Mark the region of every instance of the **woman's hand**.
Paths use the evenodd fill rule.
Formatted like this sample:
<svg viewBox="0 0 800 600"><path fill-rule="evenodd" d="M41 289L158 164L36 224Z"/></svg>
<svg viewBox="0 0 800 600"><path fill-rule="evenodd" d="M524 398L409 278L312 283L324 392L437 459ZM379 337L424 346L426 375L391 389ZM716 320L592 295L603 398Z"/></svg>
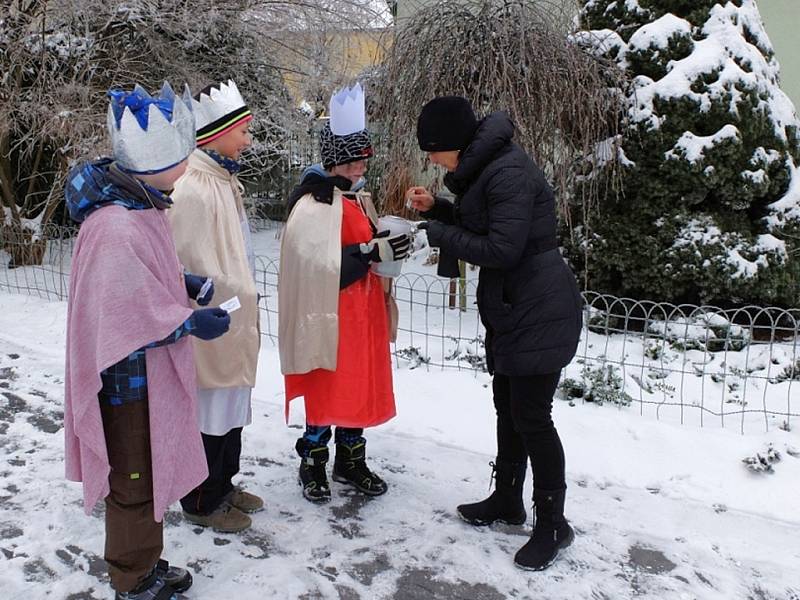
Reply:
<svg viewBox="0 0 800 600"><path fill-rule="evenodd" d="M425 187L419 186L413 186L407 190L405 195L406 201L406 206L420 212L427 212L434 206L434 197Z"/></svg>

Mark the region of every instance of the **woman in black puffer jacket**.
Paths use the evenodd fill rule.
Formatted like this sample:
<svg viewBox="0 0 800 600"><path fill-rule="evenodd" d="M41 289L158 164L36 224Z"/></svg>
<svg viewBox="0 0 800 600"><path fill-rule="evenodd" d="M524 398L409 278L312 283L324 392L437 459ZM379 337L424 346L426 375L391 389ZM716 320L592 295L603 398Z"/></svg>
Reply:
<svg viewBox="0 0 800 600"><path fill-rule="evenodd" d="M420 148L429 153L430 162L446 167L445 185L457 196L454 204L433 196L420 186L408 190L408 201L429 220L419 226L427 231L429 245L440 248L440 275L457 276L457 272L442 273L449 260L462 260L480 267L477 299L479 312L486 329L487 364L493 376L493 393L497 416L497 456L494 465L496 489L486 501L458 506L460 516L474 525L488 525L498 520L520 525L526 521L522 492L528 457L532 464L536 520L531 540L515 555L515 563L522 568L541 570L553 563L560 549L570 544L575 534L564 517L565 479L564 450L551 417L552 403L561 372L575 354L581 330L582 302L575 278L558 251L554 195L541 170L513 140L514 125L504 112L495 112L478 123L468 100L458 97L442 97L427 103L419 117L417 132Z"/></svg>

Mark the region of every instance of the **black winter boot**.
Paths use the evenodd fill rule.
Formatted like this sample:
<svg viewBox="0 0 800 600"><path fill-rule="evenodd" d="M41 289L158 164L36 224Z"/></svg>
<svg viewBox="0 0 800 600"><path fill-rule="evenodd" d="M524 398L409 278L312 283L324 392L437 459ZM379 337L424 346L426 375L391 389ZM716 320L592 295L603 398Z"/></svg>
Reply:
<svg viewBox="0 0 800 600"><path fill-rule="evenodd" d="M185 569L171 565L165 560L159 559L155 568L156 574L168 585L176 592L183 592L189 589L193 582L192 575Z"/></svg>
<svg viewBox="0 0 800 600"><path fill-rule="evenodd" d="M303 496L308 500L315 503L322 503L327 502L332 498L326 471L326 466L329 460L329 451L327 446L315 447L308 443L304 438L299 438L296 444L296 449L301 458L301 462L299 470L299 482L303 487Z"/></svg>
<svg viewBox="0 0 800 600"><path fill-rule="evenodd" d="M334 481L351 485L363 493L372 496L378 496L387 492L388 488L387 484L367 467L365 456L365 442L361 441L353 445L341 443L336 443L336 453L332 477Z"/></svg>
<svg viewBox="0 0 800 600"><path fill-rule="evenodd" d="M546 569L554 562L560 551L571 544L575 536L574 531L565 518L564 513L565 490L535 490L534 495L535 513L536 513L534 529L530 540L517 552L514 561L519 568L537 571Z"/></svg>
<svg viewBox="0 0 800 600"><path fill-rule="evenodd" d="M492 476L495 481L495 489L489 497L482 501L475 503L458 505L457 512L461 518L472 525L481 526L486 526L498 521L513 525L520 525L526 522L527 516L522 498L522 491L528 463L514 463L497 459L496 463L490 463L493 469Z"/></svg>
<svg viewBox="0 0 800 600"><path fill-rule="evenodd" d="M188 597L180 593L175 590L161 578L156 568L151 572L137 587L130 591L126 592L115 592L115 600L188 600Z"/></svg>

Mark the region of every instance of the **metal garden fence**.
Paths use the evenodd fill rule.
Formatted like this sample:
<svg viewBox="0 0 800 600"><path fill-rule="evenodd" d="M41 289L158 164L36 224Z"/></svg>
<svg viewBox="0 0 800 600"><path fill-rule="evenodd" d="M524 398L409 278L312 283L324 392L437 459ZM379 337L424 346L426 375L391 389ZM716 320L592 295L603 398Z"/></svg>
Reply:
<svg viewBox="0 0 800 600"><path fill-rule="evenodd" d="M564 371L561 387L565 401L610 405L647 412L658 418L703 426L738 427L741 431L777 427L789 429L800 416L800 309L749 307L726 310L711 306L676 305L635 300L585 292L584 327L576 358ZM477 376L486 370L483 330L475 302L475 278L447 281L432 275L406 273L395 279L395 294L401 315L394 353L397 368L459 370ZM46 243L39 251L40 265L27 265L23 251L13 245L29 241L3 238L0 256L0 291L32 295L51 300L67 299L70 258L76 231L53 227L42 233ZM256 265L264 341L277 342L277 259L258 256ZM255 231L280 227L272 221L254 219L252 225Z"/></svg>

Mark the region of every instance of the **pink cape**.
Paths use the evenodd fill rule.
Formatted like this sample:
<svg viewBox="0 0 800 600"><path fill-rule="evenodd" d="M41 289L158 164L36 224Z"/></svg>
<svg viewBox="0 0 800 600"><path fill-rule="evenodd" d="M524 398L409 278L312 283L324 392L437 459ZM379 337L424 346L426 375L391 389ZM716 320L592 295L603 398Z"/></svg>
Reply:
<svg viewBox="0 0 800 600"><path fill-rule="evenodd" d="M81 226L73 254L67 326L65 413L66 478L83 482L85 511L89 514L97 501L108 495L110 470L98 397L101 386L100 372L150 343L166 338L192 313L166 215L159 209L133 211L120 206L106 206L91 214ZM169 345L146 350L155 521L161 521L166 508L194 488L208 476L207 464L197 423L196 378L191 341L185 338Z"/></svg>

